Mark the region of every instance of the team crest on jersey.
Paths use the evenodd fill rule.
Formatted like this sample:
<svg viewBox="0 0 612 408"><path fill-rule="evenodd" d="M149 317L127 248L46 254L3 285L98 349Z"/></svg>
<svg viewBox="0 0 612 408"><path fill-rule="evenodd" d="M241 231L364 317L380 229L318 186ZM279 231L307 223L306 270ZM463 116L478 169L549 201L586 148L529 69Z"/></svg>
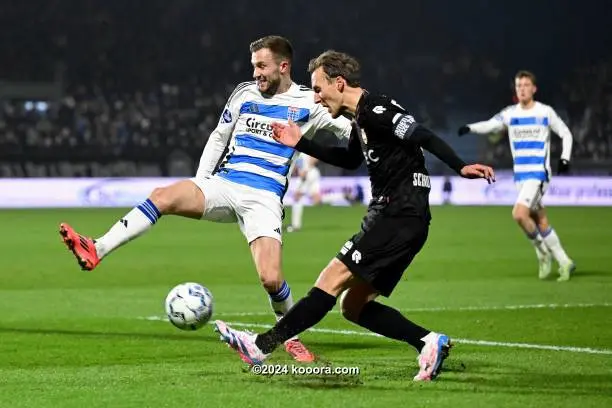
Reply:
<svg viewBox="0 0 612 408"><path fill-rule="evenodd" d="M287 120L289 120L295 122L299 121L301 119L300 116L300 109L296 107L288 107L287 112Z"/></svg>

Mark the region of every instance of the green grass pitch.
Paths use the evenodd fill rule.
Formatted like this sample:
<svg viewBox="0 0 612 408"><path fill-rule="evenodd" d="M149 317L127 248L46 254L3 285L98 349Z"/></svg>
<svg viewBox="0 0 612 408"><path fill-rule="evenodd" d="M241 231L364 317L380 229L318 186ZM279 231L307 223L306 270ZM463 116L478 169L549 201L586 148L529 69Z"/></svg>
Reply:
<svg viewBox="0 0 612 408"><path fill-rule="evenodd" d="M412 383L417 368L415 351L405 344L367 335L361 328L344 321L336 308L312 331L302 334L302 339L321 359L322 363L340 367L359 367L360 373L352 376L290 375L263 376L250 373L233 352L220 342L211 325L195 332L182 332L162 320L164 299L171 286L186 281L197 281L210 288L215 298L215 317L259 330L274 322L265 293L261 290L246 244L236 225L223 225L165 216L148 234L113 253L93 272L81 272L71 254L62 245L56 228L61 221L70 222L78 231L96 236L102 234L126 210L29 210L0 212L0 249L0 407L310 407L316 405L362 407L384 406L435 407L612 407L612 208L550 208L550 218L578 269L571 282L538 281L534 250L511 220L510 208L434 207L430 239L387 303L403 310L410 319L457 340L439 380L431 383ZM308 291L321 270L358 227L365 209L321 207L305 209L304 231L285 235L283 266L296 301ZM281 348L270 358L273 364L293 364Z"/></svg>

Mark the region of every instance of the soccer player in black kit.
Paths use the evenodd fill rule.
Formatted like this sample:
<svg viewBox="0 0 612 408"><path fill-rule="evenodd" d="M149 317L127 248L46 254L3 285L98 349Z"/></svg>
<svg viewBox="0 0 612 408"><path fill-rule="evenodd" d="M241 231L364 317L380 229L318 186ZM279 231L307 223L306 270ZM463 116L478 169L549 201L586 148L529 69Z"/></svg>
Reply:
<svg viewBox="0 0 612 408"><path fill-rule="evenodd" d="M354 129L347 147L326 146L302 137L298 126L292 123L273 125L274 138L279 142L330 164L349 169L357 169L365 158L371 183L373 197L359 231L345 243L338 254L321 272L314 286L273 328L260 335L237 330L218 320L214 323L222 339L253 364L261 364L275 348L288 339L317 324L333 307L341 294L342 313L346 319L380 335L410 344L419 352L419 371L413 380L426 381L435 379L452 345L447 335L428 330L408 320L397 310L374 300L378 295L389 296L414 258L426 242L431 218L429 204L430 181L421 148L429 150L464 178L483 178L490 182L494 182L494 173L490 167L478 164L466 165L445 142L419 123L396 101L384 95L371 94L360 86L360 65L352 56L334 51L327 51L311 61L309 67L316 102L328 108L333 117L344 115L354 117Z"/></svg>

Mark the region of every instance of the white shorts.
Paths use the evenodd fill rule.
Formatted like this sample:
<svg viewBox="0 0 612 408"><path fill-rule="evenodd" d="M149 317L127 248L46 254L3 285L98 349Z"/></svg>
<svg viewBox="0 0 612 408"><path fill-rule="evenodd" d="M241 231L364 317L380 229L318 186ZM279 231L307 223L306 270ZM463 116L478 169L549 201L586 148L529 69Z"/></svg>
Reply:
<svg viewBox="0 0 612 408"><path fill-rule="evenodd" d="M205 197L205 210L202 216L202 220L224 223L232 223L237 222L241 231L249 243L260 237L271 237L282 243L281 233L282 229L283 206L278 196L272 193L229 181L216 176L206 178L190 178L201 189Z"/></svg>
<svg viewBox="0 0 612 408"><path fill-rule="evenodd" d="M516 204L520 204L530 208L533 212L543 208L542 199L548 187L548 182L536 180L526 180L522 182L516 183L517 188L519 192L516 202Z"/></svg>
<svg viewBox="0 0 612 408"><path fill-rule="evenodd" d="M299 178L296 183L296 192L303 195L307 195L312 196L320 193L320 182L321 176L320 171L317 167L312 167L307 173L305 179Z"/></svg>

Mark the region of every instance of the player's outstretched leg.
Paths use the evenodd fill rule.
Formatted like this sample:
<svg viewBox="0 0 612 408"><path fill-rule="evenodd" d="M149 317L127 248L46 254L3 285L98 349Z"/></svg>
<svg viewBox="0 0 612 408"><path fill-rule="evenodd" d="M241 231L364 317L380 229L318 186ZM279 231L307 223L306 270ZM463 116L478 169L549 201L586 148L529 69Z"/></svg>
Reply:
<svg viewBox="0 0 612 408"><path fill-rule="evenodd" d="M83 270L93 270L103 258L116 249L148 231L164 214L174 214L197 219L201 218L204 211L204 195L197 185L188 179L163 188L156 188L148 199L134 208L111 227L106 234L96 239L79 234L67 223L60 224L60 234L67 247L74 255Z"/></svg>
<svg viewBox="0 0 612 408"><path fill-rule="evenodd" d="M539 268L538 275L540 279L544 279L548 278L551 272L551 267L552 257L542 237L532 216L530 208L522 204L518 203L514 206L512 213L513 218L525 233L535 249L538 260Z"/></svg>
<svg viewBox="0 0 612 408"><path fill-rule="evenodd" d="M231 347L243 354L246 349L250 354L246 357L254 361L262 360L258 357L269 355L280 345L320 322L333 308L340 293L350 286L355 278L341 262L335 259L322 271L315 286L287 312L271 329L252 338L248 337L243 334L237 335L238 331L230 328L225 322L216 321L216 330L221 333L221 340L226 342ZM246 341L245 347L240 346L240 340L244 345ZM224 331L233 335L223 335Z"/></svg>
<svg viewBox="0 0 612 408"><path fill-rule="evenodd" d="M558 269L559 276L558 281L568 281L575 269L575 262L569 258L563 247L557 234L549 222L546 212L544 208L540 208L537 213L537 217L538 227L541 232L541 235L545 244L552 254L559 265L559 271Z"/></svg>
<svg viewBox="0 0 612 408"><path fill-rule="evenodd" d="M414 381L428 381L433 380L441 373L443 362L448 356L452 345L450 339L447 335L433 332L418 325L404 317L398 310L374 301L379 294L370 284L365 283L351 287L345 292L341 299L342 315L348 320L385 337L408 343L420 353L417 359L419 366L419 373L414 377Z"/></svg>
<svg viewBox="0 0 612 408"><path fill-rule="evenodd" d="M294 305L290 287L284 278L281 269L281 241L275 238L262 236L252 241L250 245L253 258L261 281L264 288L268 294L271 307L278 322ZM298 362L311 362L315 360L315 356L308 349L295 335L285 341L285 350L289 354ZM243 360L249 362L242 355Z"/></svg>

